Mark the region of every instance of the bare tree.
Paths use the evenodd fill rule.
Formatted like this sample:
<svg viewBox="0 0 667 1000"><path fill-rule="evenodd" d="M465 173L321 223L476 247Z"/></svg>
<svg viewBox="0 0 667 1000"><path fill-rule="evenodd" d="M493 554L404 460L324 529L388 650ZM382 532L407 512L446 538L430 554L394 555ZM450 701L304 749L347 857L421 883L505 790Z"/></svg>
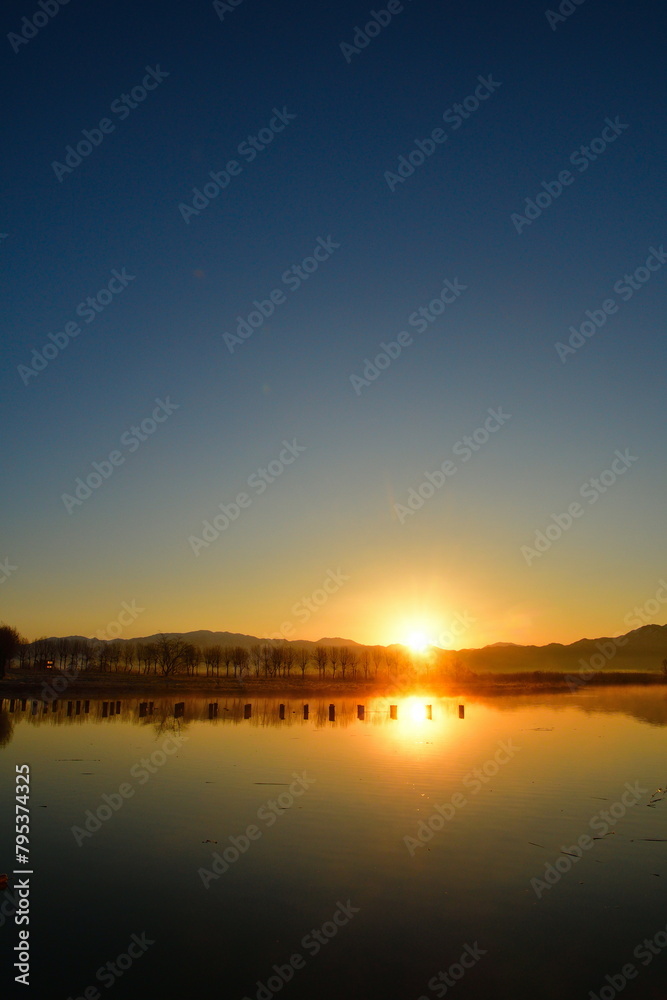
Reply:
<svg viewBox="0 0 667 1000"><path fill-rule="evenodd" d="M109 643L100 641L97 645L96 650L98 665L100 671L105 672L109 669Z"/></svg>
<svg viewBox="0 0 667 1000"><path fill-rule="evenodd" d="M345 680L346 672L348 667L350 663L350 649L347 647L341 647L338 652L342 675L343 680Z"/></svg>
<svg viewBox="0 0 667 1000"><path fill-rule="evenodd" d="M32 643L33 659L33 666L35 669L44 667L47 660L51 659L55 661L57 651L55 641L46 637L41 637Z"/></svg>
<svg viewBox="0 0 667 1000"><path fill-rule="evenodd" d="M125 642L122 649L122 661L124 669L127 672L131 671L136 657L136 648L134 644L130 642Z"/></svg>
<svg viewBox="0 0 667 1000"><path fill-rule="evenodd" d="M84 670L90 670L93 666L95 658L95 645L93 641L88 639L81 640L80 657L81 668Z"/></svg>
<svg viewBox="0 0 667 1000"><path fill-rule="evenodd" d="M223 651L221 645L214 645L204 650L203 657L206 668L206 672L207 676L214 673L219 677L219 670L223 655Z"/></svg>
<svg viewBox="0 0 667 1000"><path fill-rule="evenodd" d="M122 645L117 639L108 643L109 651L108 651L110 667L114 671L118 671L122 656Z"/></svg>
<svg viewBox="0 0 667 1000"><path fill-rule="evenodd" d="M339 659L340 651L338 647L328 647L328 655L332 670L332 677L335 678L336 671L338 664Z"/></svg>
<svg viewBox="0 0 667 1000"><path fill-rule="evenodd" d="M295 660L295 649L291 644L285 643L282 648L283 675L289 678L291 674L291 670Z"/></svg>
<svg viewBox="0 0 667 1000"><path fill-rule="evenodd" d="M247 670L250 657L248 650L240 646L236 646L233 651L234 675L236 678L237 669L238 667L240 677L243 677L244 670Z"/></svg>
<svg viewBox="0 0 667 1000"><path fill-rule="evenodd" d="M192 643L186 643L185 656L184 662L187 674L192 675L197 672L198 666L202 658L202 654L199 647Z"/></svg>
<svg viewBox="0 0 667 1000"><path fill-rule="evenodd" d="M159 656L158 642L148 643L149 657L149 672L157 673Z"/></svg>
<svg viewBox="0 0 667 1000"><path fill-rule="evenodd" d="M398 662L398 656L395 650L391 650L387 649L385 652L385 658L389 676L393 676L395 675Z"/></svg>
<svg viewBox="0 0 667 1000"><path fill-rule="evenodd" d="M270 647L270 654L271 676L280 676L282 671L283 659L283 647L277 645Z"/></svg>
<svg viewBox="0 0 667 1000"><path fill-rule="evenodd" d="M305 674L311 658L310 650L306 647L297 647L296 656L297 664L301 670L302 675L302 679L305 679Z"/></svg>
<svg viewBox="0 0 667 1000"><path fill-rule="evenodd" d="M263 644L261 648L262 665L265 677L271 676L271 652L273 647L268 644Z"/></svg>
<svg viewBox="0 0 667 1000"><path fill-rule="evenodd" d="M165 634L159 634L156 644L157 665L163 676L168 677L177 673L184 665L187 658L187 644L180 636L169 636Z"/></svg>
<svg viewBox="0 0 667 1000"><path fill-rule="evenodd" d="M55 643L57 652L58 663L58 667L61 671L66 664L68 655L70 651L70 640L67 638L58 638Z"/></svg>
<svg viewBox="0 0 667 1000"><path fill-rule="evenodd" d="M17 649L17 654L19 666L20 669L27 667L30 661L30 645L26 639L20 639Z"/></svg>
<svg viewBox="0 0 667 1000"><path fill-rule="evenodd" d="M86 642L86 639L73 638L70 642L69 664L70 668L78 671L80 667L81 656L83 651L83 647Z"/></svg>
<svg viewBox="0 0 667 1000"><path fill-rule="evenodd" d="M318 669L318 676L322 679L326 673L326 667L328 660L328 652L326 647L318 645L315 649L315 658Z"/></svg>
<svg viewBox="0 0 667 1000"><path fill-rule="evenodd" d="M259 676L262 663L262 653L260 645L256 644L251 647L250 656L251 663L254 669L255 676Z"/></svg>
<svg viewBox="0 0 667 1000"><path fill-rule="evenodd" d="M25 642L15 628L3 624L0 628L0 677L4 677L6 671L19 648L21 642Z"/></svg>
<svg viewBox="0 0 667 1000"><path fill-rule="evenodd" d="M140 672L141 672L142 668L144 673L148 673L149 663L149 651L148 644L144 643L137 643L137 660Z"/></svg>
<svg viewBox="0 0 667 1000"><path fill-rule="evenodd" d="M234 654L233 647L229 646L224 646L226 647L222 647L222 662L224 662L226 670L226 676L229 677L229 668L233 665L234 659Z"/></svg>

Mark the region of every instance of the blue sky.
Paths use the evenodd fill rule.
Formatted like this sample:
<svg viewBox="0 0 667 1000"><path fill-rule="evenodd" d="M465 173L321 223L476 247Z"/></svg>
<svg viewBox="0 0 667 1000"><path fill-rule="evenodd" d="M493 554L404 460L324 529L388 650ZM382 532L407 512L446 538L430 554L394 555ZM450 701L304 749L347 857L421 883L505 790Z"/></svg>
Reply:
<svg viewBox="0 0 667 1000"><path fill-rule="evenodd" d="M1 556L16 568L0 587L0 616L29 634L95 633L134 597L145 610L126 635L203 627L272 635L293 618L292 606L337 567L351 579L296 632L307 639L339 633L366 642L392 642L418 627L435 639L464 610L477 620L460 645L500 640L544 642L621 631L624 613L653 594L660 576L664 447L661 412L666 267L659 267L625 302L613 286L667 240L664 221L663 14L652 4L582 4L553 31L541 5L470 3L463 9L411 0L349 62L341 49L371 18L367 4L280 5L246 0L220 17L211 3L138 8L128 3L67 4L15 52L8 38L39 7L17 2L4 9L3 91L8 95L0 251L3 257L2 461L5 477ZM512 418L418 510L401 521L397 505L500 405ZM521 551L626 447L638 460L545 552L528 564ZM305 450L198 556L189 540L294 438ZM76 321L79 303L107 288L114 269L134 277L40 372L27 378L19 373L66 323ZM563 364L555 347L610 297L620 308ZM286 300L231 353L222 336L279 287ZM242 168L223 191L187 223L178 209L234 158ZM350 379L405 329L414 339L371 384L356 393ZM573 182L519 234L511 217L568 168ZM393 191L384 176L439 127L448 137ZM407 319L438 296L446 278L467 288L423 333ZM125 460L84 501L68 509L63 499L118 448ZM106 117L114 128L67 174L52 167ZM168 397L177 407L132 453L120 440ZM476 91L480 76L500 84L457 129L442 115ZM340 245L293 291L282 276L328 240ZM626 126L582 172L569 157L604 133L606 118ZM238 145L275 122L276 111L295 116L250 163ZM152 69L163 80L134 107L114 111Z"/></svg>

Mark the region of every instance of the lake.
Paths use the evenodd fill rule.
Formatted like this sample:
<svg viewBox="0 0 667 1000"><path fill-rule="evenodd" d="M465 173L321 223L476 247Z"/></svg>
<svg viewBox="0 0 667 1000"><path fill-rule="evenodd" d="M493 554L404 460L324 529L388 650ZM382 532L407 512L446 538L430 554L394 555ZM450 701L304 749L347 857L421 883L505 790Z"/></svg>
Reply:
<svg viewBox="0 0 667 1000"><path fill-rule="evenodd" d="M164 695L44 704L4 699L0 716L2 798L0 871L13 871L15 766L30 765L30 919L31 987L39 997L136 997L307 998L560 998L663 998L667 932L667 821L665 737L667 694L663 688L609 687L569 694L445 698L428 695L364 699L314 698L189 697L178 706ZM16 940L11 886L2 897L2 950L8 967Z"/></svg>

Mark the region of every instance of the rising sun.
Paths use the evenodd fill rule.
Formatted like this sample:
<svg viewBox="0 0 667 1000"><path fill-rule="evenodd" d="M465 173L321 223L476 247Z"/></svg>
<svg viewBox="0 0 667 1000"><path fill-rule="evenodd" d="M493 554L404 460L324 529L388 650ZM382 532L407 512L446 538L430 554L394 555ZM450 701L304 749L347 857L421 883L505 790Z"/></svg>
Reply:
<svg viewBox="0 0 667 1000"><path fill-rule="evenodd" d="M412 631L407 635L406 644L415 652L423 652L431 642L425 632L421 631Z"/></svg>

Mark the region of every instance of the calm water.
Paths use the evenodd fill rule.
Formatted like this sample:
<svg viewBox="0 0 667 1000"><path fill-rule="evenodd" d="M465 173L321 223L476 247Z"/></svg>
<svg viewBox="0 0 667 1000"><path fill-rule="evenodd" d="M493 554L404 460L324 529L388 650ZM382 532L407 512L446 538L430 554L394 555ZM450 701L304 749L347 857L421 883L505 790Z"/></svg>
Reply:
<svg viewBox="0 0 667 1000"><path fill-rule="evenodd" d="M138 700L109 704L60 703L55 712L4 701L0 718L2 798L0 871L12 871L14 767L28 761L32 775L32 996L75 998L92 986L121 997L328 998L589 998L630 962L638 972L623 992L627 998L664 998L667 955L635 950L667 927L667 798L648 807L655 790L667 785L665 690L628 688L494 699L395 698L397 719L390 718L389 699L366 699L364 719L358 719L356 700L310 700L308 720L303 718L303 701L286 701L282 719L279 699L254 699L250 718L244 718L244 700L219 698L217 718L209 718L210 697L186 699L182 718L174 718L174 702L154 697L153 714L141 716ZM126 951L133 934L144 938L144 950L115 983L111 972L96 973ZM17 929L9 919L0 932L4 957L16 942ZM93 836L86 836L85 823L104 804L105 793L120 809L102 809ZM586 835L593 837L577 860L561 853ZM530 886L558 861L549 889ZM272 967L287 965L297 955L287 984ZM336 703L335 721L329 721L329 701Z"/></svg>

